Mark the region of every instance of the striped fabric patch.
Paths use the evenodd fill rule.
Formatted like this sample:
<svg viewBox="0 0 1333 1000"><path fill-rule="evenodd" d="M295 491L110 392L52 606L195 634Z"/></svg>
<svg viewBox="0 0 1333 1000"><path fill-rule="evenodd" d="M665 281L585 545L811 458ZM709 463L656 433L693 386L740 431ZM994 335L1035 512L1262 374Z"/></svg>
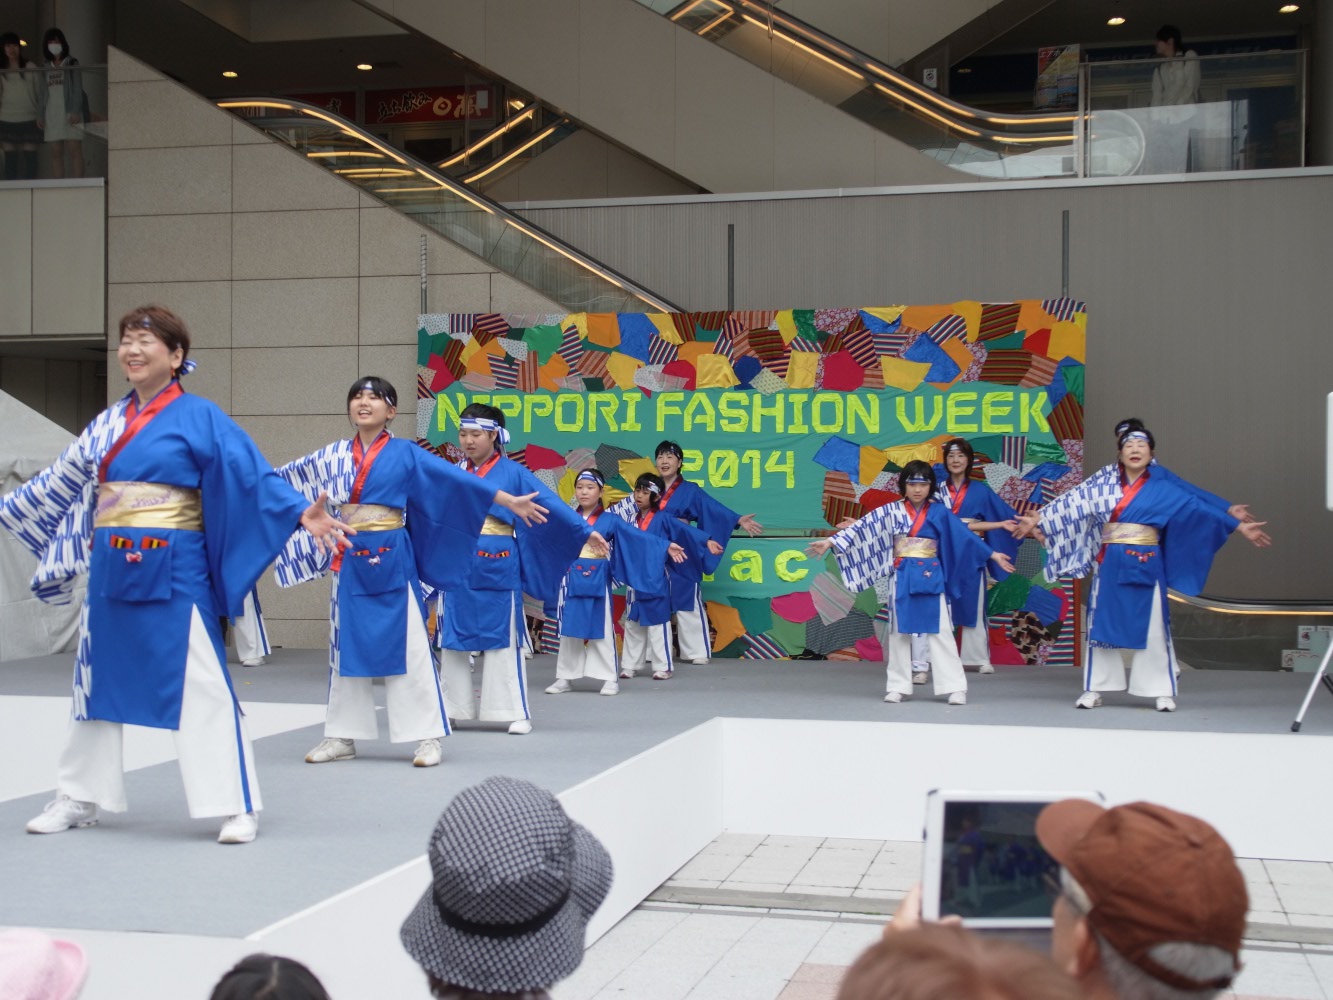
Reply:
<svg viewBox="0 0 1333 1000"><path fill-rule="evenodd" d="M723 327L729 314L725 311L711 311L707 312L691 313L697 330L710 331L720 331Z"/></svg>
<svg viewBox="0 0 1333 1000"><path fill-rule="evenodd" d="M848 351L861 367L868 369L872 367L879 368L877 361L877 354L873 337L860 321L859 315L855 323L860 329L850 329L841 335L844 349Z"/></svg>
<svg viewBox="0 0 1333 1000"><path fill-rule="evenodd" d="M820 619L826 624L830 624L846 617L854 605L854 597L832 573L824 572L816 575L811 583L809 592Z"/></svg>
<svg viewBox="0 0 1333 1000"><path fill-rule="evenodd" d="M496 379L492 376L468 372L461 381L462 385L475 392L490 392L496 389Z"/></svg>
<svg viewBox="0 0 1333 1000"><path fill-rule="evenodd" d="M746 339L751 352L763 362L767 362L783 356L787 353L787 348L779 331L754 329L749 332Z"/></svg>
<svg viewBox="0 0 1333 1000"><path fill-rule="evenodd" d="M1020 349L1007 350L993 350L989 352L981 370L983 381L1029 388L1041 385L1049 385L1058 364L1055 360Z"/></svg>
<svg viewBox="0 0 1333 1000"><path fill-rule="evenodd" d="M489 367L497 389L512 389L517 387L518 381L518 366L506 356L497 357L493 356L489 358Z"/></svg>
<svg viewBox="0 0 1333 1000"><path fill-rule="evenodd" d="M584 346L576 325L571 325L563 329L561 343L556 353L573 369L584 352Z"/></svg>
<svg viewBox="0 0 1333 1000"><path fill-rule="evenodd" d="M746 331L771 329L777 314L777 310L739 310L731 313L732 317L740 322Z"/></svg>
<svg viewBox="0 0 1333 1000"><path fill-rule="evenodd" d="M572 392L582 392L586 391L586 387L582 377L576 374L566 376L555 380L558 387L564 390Z"/></svg>
<svg viewBox="0 0 1333 1000"><path fill-rule="evenodd" d="M1085 312L1085 303L1071 299L1064 298L1060 299L1042 300L1042 309L1058 321L1071 321L1076 313Z"/></svg>
<svg viewBox="0 0 1333 1000"><path fill-rule="evenodd" d="M686 313L670 313L671 318L676 331L683 342L689 342L697 340L694 314Z"/></svg>
<svg viewBox="0 0 1333 1000"><path fill-rule="evenodd" d="M517 365L517 388L521 391L527 393L536 392L540 387L539 381L540 369L538 354L531 352Z"/></svg>
<svg viewBox="0 0 1333 1000"><path fill-rule="evenodd" d="M762 634L757 636L748 634L744 637L749 647L742 654L741 658L748 659L769 659L774 660L790 658L785 648L766 634Z"/></svg>
<svg viewBox="0 0 1333 1000"><path fill-rule="evenodd" d="M435 374L431 371L429 379L425 374L418 374L417 381L417 399L433 399L435 394L431 391L430 384Z"/></svg>
<svg viewBox="0 0 1333 1000"><path fill-rule="evenodd" d="M508 451L506 454L509 459L522 466L527 469L527 460L526 447L513 451Z"/></svg>
<svg viewBox="0 0 1333 1000"><path fill-rule="evenodd" d="M476 315L473 323L472 332L478 343L483 345L497 338L507 336L510 328L504 317L499 314L488 313Z"/></svg>
<svg viewBox="0 0 1333 1000"><path fill-rule="evenodd" d="M724 327L713 347L713 353L727 357L730 359L733 355L733 334Z"/></svg>
<svg viewBox="0 0 1333 1000"><path fill-rule="evenodd" d="M1001 455L1000 460L1006 464L1018 469L1022 468L1027 447L1027 436L1007 436L1002 439Z"/></svg>
<svg viewBox="0 0 1333 1000"><path fill-rule="evenodd" d="M876 354L880 356L898 356L907 346L910 341L918 332L912 328L899 325L897 329L889 331L876 331L872 333L872 338L875 348Z"/></svg>
<svg viewBox="0 0 1333 1000"><path fill-rule="evenodd" d="M1015 332L1022 307L1017 303L992 303L983 305L979 329L978 339L982 341L1006 337Z"/></svg>
<svg viewBox="0 0 1333 1000"><path fill-rule="evenodd" d="M650 365L663 366L678 359L678 346L659 337L655 337L649 343L649 361Z"/></svg>
<svg viewBox="0 0 1333 1000"><path fill-rule="evenodd" d="M578 372L585 377L596 378L604 378L608 369L609 354L599 351L588 351L580 358L576 367Z"/></svg>
<svg viewBox="0 0 1333 1000"><path fill-rule="evenodd" d="M869 390L881 390L885 388L883 368L877 362L877 358L865 367L865 379L863 384L863 388Z"/></svg>
<svg viewBox="0 0 1333 1000"><path fill-rule="evenodd" d="M947 340L965 338L967 327L965 316L953 315L940 320L926 331L926 335L937 344L941 344Z"/></svg>
<svg viewBox="0 0 1333 1000"><path fill-rule="evenodd" d="M802 337L798 336L791 341L790 346L791 351L795 352L816 353L820 352L819 345Z"/></svg>
<svg viewBox="0 0 1333 1000"><path fill-rule="evenodd" d="M1052 432L1057 440L1072 439L1082 439L1084 434L1084 423L1083 408L1072 394L1066 394L1056 406L1048 419Z"/></svg>
<svg viewBox="0 0 1333 1000"><path fill-rule="evenodd" d="M452 335L456 334L471 333L476 320L476 314L460 314L449 314L448 319L448 327L447 332Z"/></svg>
<svg viewBox="0 0 1333 1000"><path fill-rule="evenodd" d="M771 359L765 359L763 362L764 368L770 371L779 377L785 379L789 370L790 356L790 352L784 352L783 354Z"/></svg>

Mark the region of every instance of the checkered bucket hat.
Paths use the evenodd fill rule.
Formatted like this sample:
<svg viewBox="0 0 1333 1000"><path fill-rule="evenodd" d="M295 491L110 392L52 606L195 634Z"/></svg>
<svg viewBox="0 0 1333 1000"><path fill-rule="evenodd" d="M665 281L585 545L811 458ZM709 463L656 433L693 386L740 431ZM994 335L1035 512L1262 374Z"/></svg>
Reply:
<svg viewBox="0 0 1333 1000"><path fill-rule="evenodd" d="M546 988L570 974L582 962L586 924L609 892L613 867L606 849L587 829L570 820L552 794L526 781L505 777L493 777L460 793L439 818L427 848L433 881L399 931L404 947L426 971L447 984L484 992L519 992Z"/></svg>

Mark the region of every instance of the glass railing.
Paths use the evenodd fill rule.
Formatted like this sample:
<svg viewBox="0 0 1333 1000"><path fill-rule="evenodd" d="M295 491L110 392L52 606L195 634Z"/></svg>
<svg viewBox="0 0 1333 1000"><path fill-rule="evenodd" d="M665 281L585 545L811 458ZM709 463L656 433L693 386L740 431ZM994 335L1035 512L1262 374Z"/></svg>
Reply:
<svg viewBox="0 0 1333 1000"><path fill-rule="evenodd" d="M571 312L676 311L675 306L467 187L465 183L410 157L365 130L323 109L294 100L266 98L220 100L219 107L231 110L271 136L286 143L311 160L553 300Z"/></svg>
<svg viewBox="0 0 1333 1000"><path fill-rule="evenodd" d="M1262 53L1085 63L1081 68L1080 96L1088 124L1081 142L1081 173L1086 176L1222 171L1304 166L1306 53L1297 49Z"/></svg>
<svg viewBox="0 0 1333 1000"><path fill-rule="evenodd" d="M1072 112L1009 114L978 109L953 100L897 72L872 57L759 0L635 0L679 25L950 167L981 177L1048 177L1075 176L1078 168L1074 147L1076 114Z"/></svg>
<svg viewBox="0 0 1333 1000"><path fill-rule="evenodd" d="M461 149L433 165L436 169L455 177L477 190L485 190L576 131L578 127L569 119L553 111L539 102L532 102L520 108L501 124L468 143Z"/></svg>
<svg viewBox="0 0 1333 1000"><path fill-rule="evenodd" d="M3 78L4 99L0 103L0 110L9 136L0 149L0 180L18 181L107 176L107 78L105 65L63 67L43 66L5 72Z"/></svg>

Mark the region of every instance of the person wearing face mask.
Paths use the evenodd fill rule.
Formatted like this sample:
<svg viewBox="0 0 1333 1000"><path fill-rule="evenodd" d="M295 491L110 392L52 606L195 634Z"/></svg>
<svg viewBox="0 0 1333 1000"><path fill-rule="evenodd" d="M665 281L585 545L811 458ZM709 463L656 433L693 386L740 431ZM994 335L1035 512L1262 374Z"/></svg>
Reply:
<svg viewBox="0 0 1333 1000"><path fill-rule="evenodd" d="M46 99L43 76L23 54L21 39L14 32L4 32L0 37L0 150L4 155L4 180L35 179L37 175L37 147L42 138L43 116Z"/></svg>
<svg viewBox="0 0 1333 1000"><path fill-rule="evenodd" d="M373 376L358 378L347 393L348 419L357 433L279 468L277 473L308 497L327 493L342 519L356 528L360 536L332 557L295 535L274 567L279 585L291 586L332 572L330 612L330 674L324 739L304 758L310 764L355 758L357 739L376 739L378 727L373 691L374 678L384 679L390 741L417 743L413 766L430 767L441 762L441 739L450 733L445 703L426 632L426 608L420 583L441 591L465 584L456 569L470 558L492 502L519 519L539 521L545 512L530 495L520 498L473 477L388 430L397 412L397 390L386 379Z"/></svg>
<svg viewBox="0 0 1333 1000"><path fill-rule="evenodd" d="M79 61L70 54L68 43L62 31L55 26L45 32L42 46L47 69L44 75L45 92L43 138L51 152L51 177L83 177L84 167L80 127L83 123L83 99L82 72L78 69Z"/></svg>
<svg viewBox="0 0 1333 1000"><path fill-rule="evenodd" d="M1128 428L1119 438L1118 476L1110 481L1100 477L1085 482L1054 499L1041 510L1037 533L1048 549L1045 571L1048 580L1092 575L1084 690L1076 702L1077 708L1092 709L1102 705L1102 692L1126 690L1126 659L1130 660L1129 694L1155 699L1158 712L1176 710L1177 676L1170 638L1168 587L1193 596L1203 589L1215 554L1235 530L1259 548L1272 544L1260 522L1242 522L1217 506L1204 502L1151 466L1155 442L1152 433L1141 425Z"/></svg>
<svg viewBox="0 0 1333 1000"><path fill-rule="evenodd" d="M834 549L845 585L855 593L886 577L890 580L891 627L886 637L887 659L886 703L900 703L912 693L912 633L928 635L935 696L948 696L949 705L966 705L967 682L953 635L950 604L974 597L978 575L989 560L1005 572L1013 572L1012 561L1002 552L994 552L944 504L932 502L938 486L931 465L919 460L907 463L899 474L898 488L903 499L874 510L832 536L812 542L808 552L821 556Z"/></svg>

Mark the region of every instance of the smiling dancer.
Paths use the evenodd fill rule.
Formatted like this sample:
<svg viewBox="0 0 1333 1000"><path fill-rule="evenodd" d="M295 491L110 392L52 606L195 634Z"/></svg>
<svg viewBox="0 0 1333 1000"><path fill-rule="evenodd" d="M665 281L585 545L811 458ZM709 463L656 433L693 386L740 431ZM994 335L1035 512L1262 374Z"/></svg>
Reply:
<svg viewBox="0 0 1333 1000"><path fill-rule="evenodd" d="M98 810L125 811L123 724L172 730L191 817L226 817L218 838L221 843L247 843L256 835L261 804L247 728L226 670L220 617L240 615L245 597L294 530L304 526L315 544L335 545L333 533L347 528L324 511L322 496L313 506L277 476L244 432L212 402L185 393L178 378L192 369L189 332L178 316L156 305L133 310L119 322L118 361L133 390L100 414L52 466L0 500L0 520L40 561L32 588L42 600L67 603L74 576L89 574L74 676L73 716L58 766L57 798L26 826L30 833L54 833L98 823Z"/></svg>
<svg viewBox="0 0 1333 1000"><path fill-rule="evenodd" d="M1091 709L1102 705L1102 692L1126 690L1126 659L1130 659L1129 694L1155 699L1158 712L1176 710L1177 674L1171 645L1167 588L1194 596L1204 587L1214 556L1234 530L1260 548L1272 543L1259 522L1243 522L1216 506L1203 501L1150 465L1156 443L1150 431L1140 426L1126 429L1120 437L1116 479L1107 482L1102 476L1083 483L1054 499L1041 510L1038 534L1048 547L1047 580L1093 575L1083 693L1076 701L1077 708Z"/></svg>
<svg viewBox="0 0 1333 1000"><path fill-rule="evenodd" d="M510 440L502 411L485 404L472 403L459 414L459 443L466 457L460 467L494 487L536 495L550 522L527 527L502 506L491 507L470 558L454 568L465 580L463 587L444 595L437 636L450 719L509 723L508 733L523 736L532 730L523 642L525 628L523 594L529 594L546 605L554 603L561 580L586 545L597 555L609 554L605 539L525 468L507 457L503 447ZM480 652L482 679L479 710L473 692L471 661L473 652Z"/></svg>
<svg viewBox="0 0 1333 1000"><path fill-rule="evenodd" d="M441 739L450 732L427 634L421 581L438 590L464 585L456 569L469 559L492 501L522 518L539 518L545 511L530 496L516 497L466 474L409 440L395 438L388 429L397 412L397 390L384 379L372 376L358 379L347 393L348 416L357 434L279 468L279 474L308 495L325 491L339 507L339 516L362 534L331 560L296 535L275 567L280 585L290 586L333 572L330 608L330 674L324 739L304 758L314 764L350 759L356 756L355 740L379 737L372 680L383 677L390 741L418 743L412 762L418 768L441 763Z"/></svg>
<svg viewBox="0 0 1333 1000"><path fill-rule="evenodd" d="M978 574L989 560L1008 573L1014 568L1006 554L992 551L944 505L930 501L937 488L934 470L924 461L911 461L899 473L898 489L905 499L877 508L831 537L812 542L809 551L821 556L834 548L845 585L855 593L888 576L890 582L891 625L886 637L887 665L886 702L899 703L912 694L912 632L928 636L936 696L947 695L949 705L966 705L967 682L953 637L949 603L972 598Z"/></svg>

